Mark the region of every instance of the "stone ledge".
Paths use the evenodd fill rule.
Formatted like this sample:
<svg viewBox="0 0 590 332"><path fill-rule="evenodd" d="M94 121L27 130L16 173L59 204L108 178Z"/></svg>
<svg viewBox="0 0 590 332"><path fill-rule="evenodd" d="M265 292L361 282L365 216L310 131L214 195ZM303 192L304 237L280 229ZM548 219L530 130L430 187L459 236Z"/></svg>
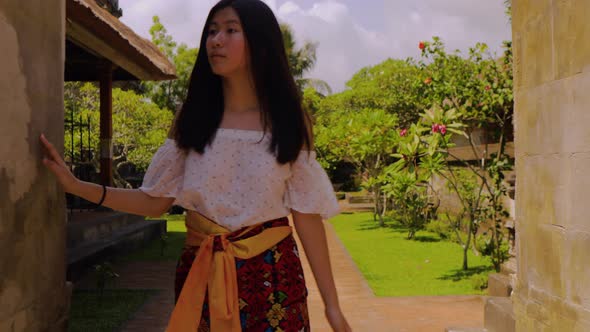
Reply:
<svg viewBox="0 0 590 332"><path fill-rule="evenodd" d="M159 237L161 234L166 232L166 220L150 220L137 223L122 228L107 238L103 238L93 242L85 244L72 248L68 248L67 263L67 280L76 282L85 270L90 266L99 262L107 257L115 256L119 254L139 247Z"/></svg>
<svg viewBox="0 0 590 332"><path fill-rule="evenodd" d="M488 294L493 297L509 297L512 291L512 287L510 283L510 278L508 275L500 273L493 273L489 275L488 284Z"/></svg>
<svg viewBox="0 0 590 332"><path fill-rule="evenodd" d="M515 318L511 299L507 297L489 297L485 303L484 316L484 326L487 332L515 332L516 330Z"/></svg>
<svg viewBox="0 0 590 332"><path fill-rule="evenodd" d="M142 216L118 212L110 212L112 213L85 214L81 213L75 218L79 220L67 222L67 248L71 248L83 246L84 244L97 242L104 238L109 238L114 234L134 224L143 224L146 218Z"/></svg>
<svg viewBox="0 0 590 332"><path fill-rule="evenodd" d="M484 328L468 328L452 327L448 327L450 328L445 328L445 332L490 332Z"/></svg>

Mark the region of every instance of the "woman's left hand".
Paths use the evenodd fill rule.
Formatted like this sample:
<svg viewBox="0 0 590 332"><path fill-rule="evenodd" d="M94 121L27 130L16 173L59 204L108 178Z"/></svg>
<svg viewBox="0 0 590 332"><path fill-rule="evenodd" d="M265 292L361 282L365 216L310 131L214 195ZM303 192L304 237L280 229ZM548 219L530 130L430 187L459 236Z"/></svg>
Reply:
<svg viewBox="0 0 590 332"><path fill-rule="evenodd" d="M339 307L327 307L325 311L326 316L334 332L353 332L350 326L344 317L343 313Z"/></svg>

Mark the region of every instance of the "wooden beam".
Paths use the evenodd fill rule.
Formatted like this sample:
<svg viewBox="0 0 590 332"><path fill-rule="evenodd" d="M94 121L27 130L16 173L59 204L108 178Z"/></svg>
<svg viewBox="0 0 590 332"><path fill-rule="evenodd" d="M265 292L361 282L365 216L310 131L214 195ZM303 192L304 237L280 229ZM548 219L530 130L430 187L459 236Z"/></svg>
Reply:
<svg viewBox="0 0 590 332"><path fill-rule="evenodd" d="M129 58L123 53L114 48L94 34L90 32L80 25L68 19L66 22L66 30L67 38L79 46L94 54L99 54L113 63L122 68L140 80L150 80L153 75L138 65L137 65L135 61Z"/></svg>

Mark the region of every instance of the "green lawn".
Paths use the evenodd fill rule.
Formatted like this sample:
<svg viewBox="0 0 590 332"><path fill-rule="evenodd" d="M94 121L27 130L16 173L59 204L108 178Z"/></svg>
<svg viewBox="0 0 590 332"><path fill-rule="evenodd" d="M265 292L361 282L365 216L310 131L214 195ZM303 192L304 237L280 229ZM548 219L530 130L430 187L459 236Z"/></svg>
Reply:
<svg viewBox="0 0 590 332"><path fill-rule="evenodd" d="M146 302L149 297L157 292L154 290L118 290L106 289L101 297L96 290L75 290L72 295L72 299L68 331L73 332L108 332L118 330L123 323L130 318L132 314L138 310L142 304Z"/></svg>
<svg viewBox="0 0 590 332"><path fill-rule="evenodd" d="M461 270L462 258L462 249L457 243L441 241L437 234L426 232L418 232L415 240L406 240L407 230L393 222L387 222L387 227L379 228L377 222L373 221L371 213L354 213L352 214L342 214L331 219L336 232L362 273L377 296L400 296L482 294L482 291L475 290L471 279L472 275L480 273L489 273L493 270L486 257L476 257L470 251L468 260L470 269L466 271Z"/></svg>
<svg viewBox="0 0 590 332"><path fill-rule="evenodd" d="M162 242L159 238L151 242L144 248L134 251L127 255L117 258L117 263L123 263L129 261L161 260L168 261L177 261L180 255L186 236L186 229L184 220L185 216L183 215L169 215L167 214L161 217L167 220L167 227L168 237L162 254Z"/></svg>

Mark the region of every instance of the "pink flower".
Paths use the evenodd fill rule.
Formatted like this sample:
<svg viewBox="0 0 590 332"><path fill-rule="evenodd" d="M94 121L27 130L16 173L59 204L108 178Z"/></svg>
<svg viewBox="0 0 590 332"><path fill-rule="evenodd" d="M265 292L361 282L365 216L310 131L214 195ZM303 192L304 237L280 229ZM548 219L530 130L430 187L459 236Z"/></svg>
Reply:
<svg viewBox="0 0 590 332"><path fill-rule="evenodd" d="M441 134L444 135L446 134L447 130L446 126L444 125L439 125L439 129Z"/></svg>
<svg viewBox="0 0 590 332"><path fill-rule="evenodd" d="M439 125L437 124L433 124L431 128L432 133L438 133L440 128L439 129Z"/></svg>
<svg viewBox="0 0 590 332"><path fill-rule="evenodd" d="M488 85L486 85L485 88L486 91L488 91L492 88Z"/></svg>
<svg viewBox="0 0 590 332"><path fill-rule="evenodd" d="M407 128L406 130L405 128L400 131L400 136L404 137L405 136L407 135Z"/></svg>

